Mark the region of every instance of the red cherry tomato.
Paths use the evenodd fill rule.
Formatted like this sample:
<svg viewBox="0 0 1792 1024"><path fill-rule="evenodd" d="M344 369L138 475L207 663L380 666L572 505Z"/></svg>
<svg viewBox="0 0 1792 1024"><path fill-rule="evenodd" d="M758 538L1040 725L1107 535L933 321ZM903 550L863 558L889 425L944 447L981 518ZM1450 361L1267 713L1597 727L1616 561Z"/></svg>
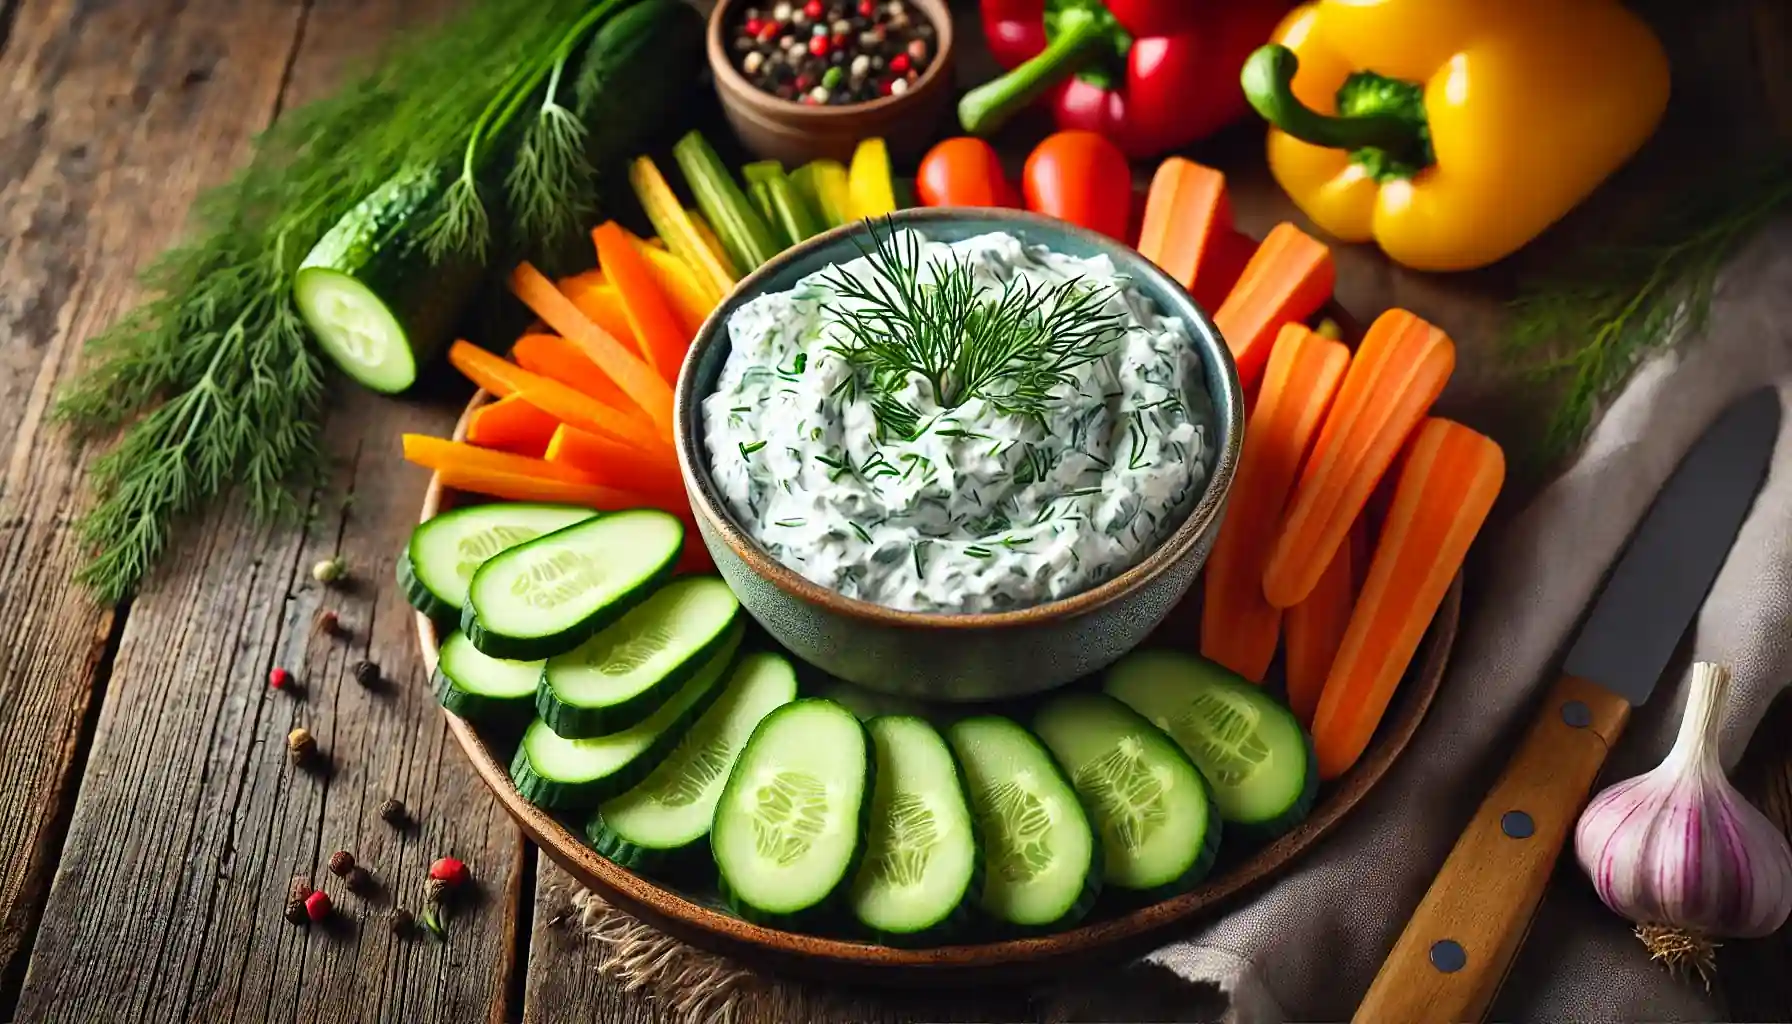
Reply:
<svg viewBox="0 0 1792 1024"><path fill-rule="evenodd" d="M1019 208L1019 197L1006 178L995 150L987 141L972 137L959 137L945 140L931 148L919 165L916 187L918 197L924 206L991 207Z"/></svg>
<svg viewBox="0 0 1792 1024"><path fill-rule="evenodd" d="M1073 223L1125 241L1129 230L1132 196L1131 170L1125 156L1115 144L1098 133L1080 130L1061 131L1046 138L1034 149L1024 165L1023 180L1026 209Z"/></svg>

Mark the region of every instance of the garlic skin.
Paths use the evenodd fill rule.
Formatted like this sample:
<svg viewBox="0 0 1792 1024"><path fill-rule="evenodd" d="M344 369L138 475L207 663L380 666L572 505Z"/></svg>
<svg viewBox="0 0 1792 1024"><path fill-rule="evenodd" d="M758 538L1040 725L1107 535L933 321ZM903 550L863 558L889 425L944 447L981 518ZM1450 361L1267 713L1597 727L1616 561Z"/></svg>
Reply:
<svg viewBox="0 0 1792 1024"><path fill-rule="evenodd" d="M1729 784L1718 757L1718 732L1731 674L1722 666L1703 662L1694 666L1686 710L1674 746L1660 765L1647 773L1610 786L1594 797L1578 821L1575 836L1576 857L1603 902L1614 912L1635 923L1704 938L1757 937L1775 932L1792 914L1792 843Z"/></svg>

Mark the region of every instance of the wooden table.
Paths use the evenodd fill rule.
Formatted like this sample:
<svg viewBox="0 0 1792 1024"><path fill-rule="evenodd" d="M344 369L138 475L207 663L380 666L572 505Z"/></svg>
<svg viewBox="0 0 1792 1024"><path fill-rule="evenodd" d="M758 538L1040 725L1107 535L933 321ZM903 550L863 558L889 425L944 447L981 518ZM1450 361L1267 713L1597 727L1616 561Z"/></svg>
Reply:
<svg viewBox="0 0 1792 1024"><path fill-rule="evenodd" d="M268 527L231 508L188 525L177 555L124 606L101 608L69 580L83 553L70 527L98 446L71 446L45 418L49 400L78 364L79 342L116 318L134 300L133 271L174 238L191 198L240 163L251 136L287 107L326 90L346 63L449 0L0 0L0 551L0 1018L26 1021L367 1020L464 1022L483 1019L649 1021L670 1019L595 970L602 953L574 927L569 880L525 843L452 746L419 664L409 613L393 586L393 557L415 516L426 474L399 462L393 439L402 430L446 433L465 394L398 402L340 386L326 432L336 471L315 493L304 528ZM1664 1L1662 23L1681 66L1682 114L1634 170L1529 254L1546 254L1660 180L1683 179L1708 157L1673 140L1792 138L1791 18L1779 0L1729 0L1682 13ZM1447 410L1519 447L1533 441L1537 390L1494 355L1500 304L1511 292L1515 266L1444 278L1404 273L1365 248L1340 253L1339 296L1359 312L1404 304L1448 327L1461 343L1463 368L1444 400ZM1036 1018L1023 994L922 1006L867 996L828 1001L811 992L781 991L754 1001L742 1021ZM397 898L414 907L428 861L451 852L475 867L482 892L446 944L390 936L382 914ZM353 849L384 886L369 906L345 898L338 928L304 930L280 917L289 878L315 875L336 848ZM1787 939L1726 948L1725 979L1737 1018L1792 1018ZM1265 178L1249 128L1199 154L1231 170L1242 224L1257 233L1293 212ZM1744 777L1784 824L1792 806L1792 716L1782 706L1759 735ZM282 739L297 724L315 733L334 767L325 778L294 773ZM354 586L334 591L311 581L312 562L335 552L351 563ZM404 800L419 824L396 832L374 814L387 796ZM302 699L268 690L264 680L274 665L291 667L303 683ZM350 633L338 641L311 632L314 612L334 607ZM389 682L376 690L356 685L351 670L363 658L377 662Z"/></svg>

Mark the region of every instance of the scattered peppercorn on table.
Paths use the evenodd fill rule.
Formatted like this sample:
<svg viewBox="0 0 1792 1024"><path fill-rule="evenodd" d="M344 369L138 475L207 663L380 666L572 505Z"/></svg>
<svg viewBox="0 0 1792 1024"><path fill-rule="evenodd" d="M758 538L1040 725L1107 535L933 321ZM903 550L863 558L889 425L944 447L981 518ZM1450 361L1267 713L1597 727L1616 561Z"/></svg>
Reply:
<svg viewBox="0 0 1792 1024"><path fill-rule="evenodd" d="M330 465L295 522L262 526L239 501L187 524L184 546L128 603L103 607L71 579L85 554L69 519L103 444L70 450L48 417L46 395L74 372L77 345L132 300L134 269L175 237L195 191L225 178L272 117L326 91L344 67L420 16L453 7L452 0L300 6L285 0L151 0L102 6L19 0L0 7L0 81L7 83L0 188L0 432L8 457L0 474L0 622L0 786L0 1020L607 1021L672 1022L674 1013L598 970L605 947L585 934L570 880L533 850L453 746L431 692L392 563L415 518L427 472L401 464L389 441L402 433L448 435L467 396L453 384L404 403L346 387L336 391L323 439ZM1363 320L1399 305L1447 327L1458 345L1457 370L1439 408L1523 451L1535 426L1523 416L1529 384L1506 373L1494 345L1509 274L1438 279L1393 266L1373 245L1336 246L1338 300ZM1699 138L1731 138L1791 119L1784 50L1751 50L1752 35L1788 25L1779 0L1716 0L1661 23L1680 83L1722 90L1729 106L1594 199L1615 208L1655 179L1682 180L1705 159ZM821 0L827 27L771 86L832 103L840 95L898 92L934 55L932 35L890 5ZM1034 1019L1039 1013L1024 993L841 994L780 984L743 994L732 1019L747 1023ZM1792 1019L1791 937L1728 945L1720 979L1736 1018ZM1194 155L1226 172L1240 229L1257 236L1299 214L1270 178L1258 124ZM1738 782L1784 828L1792 812L1792 709L1780 708L1761 729ZM1513 236L1540 228L1576 182L1542 160L1538 179L1475 195L1470 205L1508 205ZM991 75L974 5L958 4L961 87ZM1324 183L1281 141L1270 155L1309 189L1297 198L1319 220L1350 219L1319 203ZM1012 173L1050 119L1018 120L994 142ZM1366 39L1342 56L1367 66L1403 60L1371 52L1406 42ZM1104 1018L1162 1019L1163 1005L1101 1007ZM741 70L756 75L772 56L752 41L740 49ZM1673 50L1695 18L1702 31L1698 55ZM1517 114L1504 147L1532 146ZM1216 1008L1174 1003L1168 1011L1198 1020ZM1435 61L1404 69L1414 79L1436 73ZM702 113L704 132L722 138L716 115ZM1398 250L1394 227L1373 236Z"/></svg>

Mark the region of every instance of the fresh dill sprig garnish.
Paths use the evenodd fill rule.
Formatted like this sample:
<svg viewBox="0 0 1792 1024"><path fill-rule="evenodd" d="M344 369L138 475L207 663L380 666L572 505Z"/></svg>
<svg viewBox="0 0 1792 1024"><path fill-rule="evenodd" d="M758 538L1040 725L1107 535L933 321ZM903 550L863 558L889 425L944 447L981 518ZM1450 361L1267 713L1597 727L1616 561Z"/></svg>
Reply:
<svg viewBox="0 0 1792 1024"><path fill-rule="evenodd" d="M1761 162L1746 164L1721 182L1701 184L1698 197L1662 196L1662 214L1638 219L1650 225L1642 239L1624 245L1595 247L1578 255L1573 264L1526 284L1513 306L1505 338L1507 348L1522 359L1549 352L1557 345L1572 338L1573 348L1527 369L1538 378L1565 380L1566 391L1549 420L1538 457L1545 463L1561 457L1580 441L1598 405L1624 381L1643 356L1700 330L1707 320L1718 274L1737 247L1778 211L1792 205L1792 153L1781 151Z"/></svg>
<svg viewBox="0 0 1792 1024"><path fill-rule="evenodd" d="M763 440L758 440L751 442L740 442L738 448L743 459L748 459L753 454L766 447L767 442Z"/></svg>
<svg viewBox="0 0 1792 1024"><path fill-rule="evenodd" d="M537 112L525 131L506 180L506 189L515 217L515 227L518 238L553 241L573 235L596 208L593 168L586 155L587 129L577 115L561 103L561 78L577 37L567 37L556 59Z"/></svg>
<svg viewBox="0 0 1792 1024"><path fill-rule="evenodd" d="M920 236L912 232L897 233L887 220L882 227L868 225L874 244L860 247L873 273L860 280L835 267L826 280L840 302L823 307L845 330L846 339L831 348L855 367L856 385L869 390L880 430L905 438L914 438L922 412L899 396L916 381L940 409L952 409L979 397L1004 414L1043 421L1046 409L1058 399L1058 389L1074 384L1073 370L1108 354L1124 331L1124 315L1105 311L1116 291L1074 279L1051 285L1010 277L996 294L984 294L967 259L948 256L923 262Z"/></svg>

